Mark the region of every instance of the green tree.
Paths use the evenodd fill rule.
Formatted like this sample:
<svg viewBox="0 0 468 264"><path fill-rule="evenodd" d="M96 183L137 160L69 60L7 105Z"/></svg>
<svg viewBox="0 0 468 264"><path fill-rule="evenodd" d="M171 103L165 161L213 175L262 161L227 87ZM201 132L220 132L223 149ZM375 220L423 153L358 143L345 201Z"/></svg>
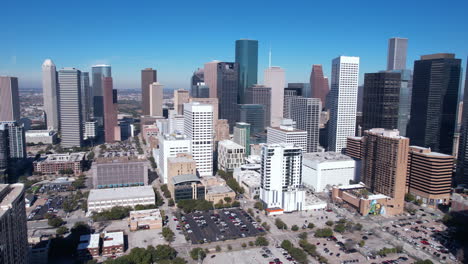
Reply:
<svg viewBox="0 0 468 264"><path fill-rule="evenodd" d="M260 236L256 238L255 243L256 246L268 246L269 244L268 240L264 237L262 236Z"/></svg>
<svg viewBox="0 0 468 264"><path fill-rule="evenodd" d="M298 231L299 229L300 228L296 225L293 225L291 228L292 231Z"/></svg>
<svg viewBox="0 0 468 264"><path fill-rule="evenodd" d="M292 247L293 249L293 244L288 240L283 240L280 246L287 251L289 251Z"/></svg>
<svg viewBox="0 0 468 264"><path fill-rule="evenodd" d="M341 224L337 224L334 228L334 231L341 233L342 233L346 230L346 226L344 224L340 223Z"/></svg>
<svg viewBox="0 0 468 264"><path fill-rule="evenodd" d="M158 168L157 167L154 157L150 156L152 157L149 157L148 159L150 162L152 168L154 169Z"/></svg>
<svg viewBox="0 0 468 264"><path fill-rule="evenodd" d="M62 218L58 217L55 217L48 219L48 225L51 226L55 228L59 227L64 224L64 222Z"/></svg>
<svg viewBox="0 0 468 264"><path fill-rule="evenodd" d="M265 221L264 223L263 221L262 226L266 231L270 231L270 227L271 229L270 225L268 225Z"/></svg>
<svg viewBox="0 0 468 264"><path fill-rule="evenodd" d="M231 203L232 199L231 197L224 197L224 201L227 203Z"/></svg>
<svg viewBox="0 0 468 264"><path fill-rule="evenodd" d="M257 201L256 203L255 201L254 208L255 208L259 210L263 210L263 203L259 201Z"/></svg>
<svg viewBox="0 0 468 264"><path fill-rule="evenodd" d="M317 237L328 237L333 236L333 232L331 228L322 228L320 229L316 229L314 236Z"/></svg>
<svg viewBox="0 0 468 264"><path fill-rule="evenodd" d="M193 260L197 260L199 259L203 260L206 256L206 255L205 251L201 248L197 247L199 248L195 248L190 251L190 256L191 256Z"/></svg>
<svg viewBox="0 0 468 264"><path fill-rule="evenodd" d="M415 202L416 205L420 206L424 203L423 202L421 199L417 199Z"/></svg>
<svg viewBox="0 0 468 264"><path fill-rule="evenodd" d="M308 223L307 228L312 229L316 226L312 223Z"/></svg>
<svg viewBox="0 0 468 264"><path fill-rule="evenodd" d="M69 232L69 229L68 228L64 226L59 226L61 227L57 228L56 233L57 235L61 236Z"/></svg>
<svg viewBox="0 0 468 264"><path fill-rule="evenodd" d="M413 202L415 200L415 196L409 193L406 193L405 196L405 201L409 202Z"/></svg>
<svg viewBox="0 0 468 264"><path fill-rule="evenodd" d="M251 245L251 247L255 245L253 241L249 241L248 243L250 247Z"/></svg>
<svg viewBox="0 0 468 264"><path fill-rule="evenodd" d="M299 238L303 240L306 240L308 236L309 235L305 232L303 232L297 236L299 237Z"/></svg>
<svg viewBox="0 0 468 264"><path fill-rule="evenodd" d="M328 226L333 226L334 224L334 222L330 220L328 220L328 222L327 220L325 224Z"/></svg>
<svg viewBox="0 0 468 264"><path fill-rule="evenodd" d="M288 228L286 224L279 218L276 218L275 223L276 227L279 229L287 230Z"/></svg>
<svg viewBox="0 0 468 264"><path fill-rule="evenodd" d="M94 159L95 155L94 151L90 151L92 152L89 152L87 156L87 160L91 160L90 161Z"/></svg>
<svg viewBox="0 0 468 264"><path fill-rule="evenodd" d="M216 247L216 252L220 252L221 250L221 248L218 244Z"/></svg>
<svg viewBox="0 0 468 264"><path fill-rule="evenodd" d="M229 244L228 246L227 244L227 249L230 250L232 250L232 246Z"/></svg>
<svg viewBox="0 0 468 264"><path fill-rule="evenodd" d="M174 206L175 204L174 199L170 198L168 201L168 206Z"/></svg>
<svg viewBox="0 0 468 264"><path fill-rule="evenodd" d="M172 230L168 227L163 227L162 232L163 237L164 237L167 242L172 242L174 239L174 234Z"/></svg>
<svg viewBox="0 0 468 264"><path fill-rule="evenodd" d="M240 207L240 202L239 201L235 201L233 202L232 202L231 206L234 207Z"/></svg>
<svg viewBox="0 0 468 264"><path fill-rule="evenodd" d="M154 250L153 260L157 261L169 259L173 259L175 258L177 254L176 250L171 247L168 245L164 245L160 244L162 245L157 245L155 249Z"/></svg>
<svg viewBox="0 0 468 264"><path fill-rule="evenodd" d="M360 248L361 247L364 247L365 243L364 239L363 241L362 239L359 243Z"/></svg>
<svg viewBox="0 0 468 264"><path fill-rule="evenodd" d="M240 245L244 248L248 246L247 245L246 243L242 243L242 245Z"/></svg>
<svg viewBox="0 0 468 264"><path fill-rule="evenodd" d="M306 254L303 250L299 248L293 247L288 251L292 258L294 258L297 262L302 263L308 263L307 259L307 255Z"/></svg>

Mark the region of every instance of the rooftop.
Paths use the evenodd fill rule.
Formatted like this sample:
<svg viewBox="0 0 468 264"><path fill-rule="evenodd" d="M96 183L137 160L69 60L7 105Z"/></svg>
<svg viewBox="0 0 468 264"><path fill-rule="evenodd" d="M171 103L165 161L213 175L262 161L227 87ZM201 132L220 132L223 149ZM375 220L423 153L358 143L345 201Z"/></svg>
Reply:
<svg viewBox="0 0 468 264"><path fill-rule="evenodd" d="M12 208L12 204L23 191L24 189L24 185L22 184L0 184L0 218L7 211L11 208ZM6 195L2 197L1 193L6 193Z"/></svg>
<svg viewBox="0 0 468 264"><path fill-rule="evenodd" d="M350 157L340 153L336 152L315 152L313 153L304 153L303 155L303 159L315 161L319 163L327 162L346 161L350 161L354 160Z"/></svg>
<svg viewBox="0 0 468 264"><path fill-rule="evenodd" d="M104 233L103 242L103 247L117 246L125 244L124 243L124 236L123 232L110 232L108 233Z"/></svg>
<svg viewBox="0 0 468 264"><path fill-rule="evenodd" d="M76 153L56 154L52 154L48 155L44 158L38 161L39 162L51 163L54 162L74 162L83 160L85 155L85 152L78 152L80 153Z"/></svg>
<svg viewBox="0 0 468 264"><path fill-rule="evenodd" d="M135 218L144 220L148 220L161 219L161 213L159 209L147 209L149 210L130 211L129 215L131 220L132 220Z"/></svg>
<svg viewBox="0 0 468 264"><path fill-rule="evenodd" d="M238 144L231 140L223 140L218 143L218 144L223 146L229 149L244 149L244 147Z"/></svg>
<svg viewBox="0 0 468 264"><path fill-rule="evenodd" d="M87 234L89 235L84 235L80 236L80 243L78 246L78 250L81 250L89 248L99 248L99 241L100 235L98 234Z"/></svg>
<svg viewBox="0 0 468 264"><path fill-rule="evenodd" d="M138 186L136 187L127 187L107 189L94 189L90 190L89 196L88 198L88 202L107 200L130 199L152 196L153 198L155 195L153 188L150 186Z"/></svg>
<svg viewBox="0 0 468 264"><path fill-rule="evenodd" d="M255 186L260 185L261 176L260 173L259 173L255 171L243 171L236 169L234 173L236 174L235 178L249 186Z"/></svg>
<svg viewBox="0 0 468 264"><path fill-rule="evenodd" d="M338 188L342 190L359 189L365 188L365 185L363 183L359 183L359 184L346 185L338 186Z"/></svg>
<svg viewBox="0 0 468 264"><path fill-rule="evenodd" d="M171 157L167 158L168 165L170 163L188 163L195 162L195 160L190 156L179 156L179 155L176 157Z"/></svg>
<svg viewBox="0 0 468 264"><path fill-rule="evenodd" d="M173 176L172 178L172 181L174 185L186 182L200 181L201 183L201 180L197 175L193 174L184 174L182 175Z"/></svg>
<svg viewBox="0 0 468 264"><path fill-rule="evenodd" d="M390 138L401 139L406 138L404 137L399 135L399 130L397 129L389 130L391 129L377 128L374 128L367 130L367 132L381 136Z"/></svg>
<svg viewBox="0 0 468 264"><path fill-rule="evenodd" d="M234 191L228 186L226 185L212 185L214 186L209 186L206 188L206 192L212 194L218 194L232 192Z"/></svg>
<svg viewBox="0 0 468 264"><path fill-rule="evenodd" d="M136 156L121 156L117 157L107 157L99 158L95 160L95 163L99 164L114 163L128 163L132 162L143 163L143 164L148 162L147 161L142 159L140 159Z"/></svg>
<svg viewBox="0 0 468 264"><path fill-rule="evenodd" d="M164 140L188 140L186 135L179 133L175 134L177 133L173 133L171 134L164 134L163 136Z"/></svg>

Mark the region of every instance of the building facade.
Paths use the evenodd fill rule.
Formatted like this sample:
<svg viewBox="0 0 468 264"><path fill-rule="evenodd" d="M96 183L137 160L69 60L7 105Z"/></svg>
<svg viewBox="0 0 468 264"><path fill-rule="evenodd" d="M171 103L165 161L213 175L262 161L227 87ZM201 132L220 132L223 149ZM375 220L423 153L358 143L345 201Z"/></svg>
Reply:
<svg viewBox="0 0 468 264"><path fill-rule="evenodd" d="M218 169L227 172L231 172L235 169L240 167L244 163L245 153L245 148L242 146L230 140L223 140L218 143Z"/></svg>
<svg viewBox="0 0 468 264"><path fill-rule="evenodd" d="M396 37L394 38L390 38L388 44L387 68L387 70L402 70L406 69L407 47L408 43L408 39L406 38L400 38Z"/></svg>
<svg viewBox="0 0 468 264"><path fill-rule="evenodd" d="M168 170L167 165L168 158L175 157L180 153L192 153L192 143L190 139L186 136L182 134L166 134L159 137L159 155L156 159L158 166L159 174L163 183L168 183Z"/></svg>
<svg viewBox="0 0 468 264"><path fill-rule="evenodd" d="M264 74L264 83L266 87L271 87L271 106L275 106L271 110L271 115L270 119L271 121L270 126L279 126L283 117L284 93L285 83L286 85L285 76L285 71L280 67L273 66L265 69Z"/></svg>
<svg viewBox="0 0 468 264"><path fill-rule="evenodd" d="M0 122L4 121L8 121L10 122L15 121L19 121L20 117L19 90L18 92L18 79L15 77L4 76L0 76Z"/></svg>
<svg viewBox="0 0 468 264"><path fill-rule="evenodd" d="M248 103L246 97L247 91L252 85L257 84L258 64L258 40L240 39L242 40L236 40L235 45L235 61L239 66L239 73L238 77L239 89L238 95L239 101L238 103L243 104Z"/></svg>
<svg viewBox="0 0 468 264"><path fill-rule="evenodd" d="M171 157L167 159L167 172L168 182L170 182L172 177L179 175L190 174L198 175L197 174L196 163L191 154L185 153L178 153L175 157Z"/></svg>
<svg viewBox="0 0 468 264"><path fill-rule="evenodd" d="M460 137L458 153L457 162L457 168L455 180L455 184L468 184L468 96L464 96L463 103L463 107L461 110L462 114L458 113L460 120L461 125L460 130ZM465 79L464 95L468 95L468 78ZM468 76L468 59L467 62L467 67L466 76Z"/></svg>
<svg viewBox="0 0 468 264"><path fill-rule="evenodd" d="M142 111L143 115L150 115L150 84L157 82L157 71L151 68L146 68L141 71L141 79L142 101Z"/></svg>
<svg viewBox="0 0 468 264"><path fill-rule="evenodd" d="M39 172L43 174L58 174L65 170L73 170L73 174L77 176L83 172L83 168L85 160L85 152L78 153L56 154L52 154L42 157L37 160L33 162L33 167L35 172Z"/></svg>
<svg viewBox="0 0 468 264"><path fill-rule="evenodd" d="M58 73L58 78L60 94L59 106L60 118L61 142L61 146L64 148L81 147L83 143L83 124L81 106L81 72L74 68L63 68ZM102 83L100 86L101 92L100 96L95 97L103 104ZM103 110L103 105L96 106L98 111ZM102 121L103 121L103 111L99 113Z"/></svg>
<svg viewBox="0 0 468 264"><path fill-rule="evenodd" d="M59 130L59 95L57 87L57 74L55 64L50 59L46 59L42 65L42 80L44 104L44 109L46 117L46 123L47 127L55 130Z"/></svg>
<svg viewBox="0 0 468 264"><path fill-rule="evenodd" d="M270 121L271 115L271 88L267 87L263 85L254 85L247 89L246 96L246 100L247 104L257 104L264 105L265 107L265 125L263 126L267 127L270 126L271 120Z"/></svg>
<svg viewBox="0 0 468 264"><path fill-rule="evenodd" d="M124 157L125 158L116 159L110 158L98 159L97 161L93 162L92 169L93 184L94 188L111 188L135 186L141 186L148 185L148 166L147 161L131 159Z"/></svg>
<svg viewBox="0 0 468 264"><path fill-rule="evenodd" d="M112 77L103 77L102 80L103 93L104 109L104 134L106 143L113 143L116 141L120 141L120 128L118 125L118 119L117 117L118 113L117 94L117 90L113 88L113 82Z"/></svg>
<svg viewBox="0 0 468 264"><path fill-rule="evenodd" d="M244 147L246 151L246 157L250 156L250 124L242 122L237 122L234 128L234 130L233 141L238 144Z"/></svg>
<svg viewBox="0 0 468 264"><path fill-rule="evenodd" d="M301 130L295 128L295 122L289 119L283 119L282 124L278 127L267 127L267 144L271 144L290 143L294 144L295 147L300 147L303 152L307 152L307 131Z"/></svg>
<svg viewBox="0 0 468 264"><path fill-rule="evenodd" d="M103 95L104 93L102 85L102 77L112 77L111 72L111 66L102 64L103 65L96 65L92 66L92 71L93 101L93 118L97 121L99 126L104 126L104 108Z"/></svg>
<svg viewBox="0 0 468 264"><path fill-rule="evenodd" d="M174 108L177 112L177 113L182 115L184 113L183 110L183 106L184 104L189 102L189 96L190 98L189 92L188 90L180 89L176 90L174 90Z"/></svg>
<svg viewBox="0 0 468 264"><path fill-rule="evenodd" d="M136 187L125 187L121 188L101 189L91 189L88 198L88 212L100 212L104 210L108 210L116 206L127 206L134 207L139 204L142 205L155 205L155 194L152 186L140 186Z"/></svg>
<svg viewBox="0 0 468 264"><path fill-rule="evenodd" d="M205 187L202 182L200 178L194 174L183 174L172 177L168 185L168 188L171 193L171 196L174 197L174 201L177 202L181 200L197 200L197 199L201 200L205 200L206 191Z"/></svg>
<svg viewBox="0 0 468 264"><path fill-rule="evenodd" d="M322 107L325 107L326 103L326 99L329 92L329 88L328 79L325 79L324 76L323 72L322 65L317 65L313 64L312 69L310 77L310 86L311 90L312 98L319 98L321 102Z"/></svg>
<svg viewBox="0 0 468 264"><path fill-rule="evenodd" d="M250 124L250 135L252 136L256 134L263 133L265 130L265 123L264 119L265 115L265 106L258 104L243 104L239 106L239 122L246 123Z"/></svg>
<svg viewBox="0 0 468 264"><path fill-rule="evenodd" d="M149 84L149 97L148 101L149 105L149 115L154 116L163 116L163 85L157 82L156 82Z"/></svg>
<svg viewBox="0 0 468 264"><path fill-rule="evenodd" d="M296 128L302 130L307 131L307 146L305 152L318 152L319 140L320 118L321 113L322 105L318 98L307 98L296 96L290 98L289 115L288 113L289 118L293 120L296 124Z"/></svg>

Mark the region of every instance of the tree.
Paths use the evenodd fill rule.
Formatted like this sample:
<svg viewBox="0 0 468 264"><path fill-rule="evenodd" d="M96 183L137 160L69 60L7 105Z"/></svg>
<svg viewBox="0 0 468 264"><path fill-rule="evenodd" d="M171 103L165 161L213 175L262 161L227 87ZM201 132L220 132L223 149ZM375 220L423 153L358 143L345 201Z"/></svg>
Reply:
<svg viewBox="0 0 468 264"><path fill-rule="evenodd" d="M362 239L359 243L360 248L361 247L364 247L365 243L364 239L363 241Z"/></svg>
<svg viewBox="0 0 468 264"><path fill-rule="evenodd" d="M164 237L167 242L172 242L174 239L174 234L172 230L168 227L163 227L162 232L163 237Z"/></svg>
<svg viewBox="0 0 468 264"><path fill-rule="evenodd" d="M292 231L298 231L299 229L300 228L296 225L293 225L291 228Z"/></svg>
<svg viewBox="0 0 468 264"><path fill-rule="evenodd" d="M288 251L292 258L294 258L297 262L302 263L308 263L307 259L307 255L306 254L302 249L293 247Z"/></svg>
<svg viewBox="0 0 468 264"><path fill-rule="evenodd" d="M255 245L253 241L249 241L248 243L250 247L251 245L251 247Z"/></svg>
<svg viewBox="0 0 468 264"><path fill-rule="evenodd" d="M415 202L416 205L420 206L424 203L423 202L421 199L417 199Z"/></svg>
<svg viewBox="0 0 468 264"><path fill-rule="evenodd" d="M287 230L288 228L286 224L279 218L276 218L275 223L276 227L279 229Z"/></svg>
<svg viewBox="0 0 468 264"><path fill-rule="evenodd" d="M227 249L230 250L232 250L232 246L229 244L228 246L227 244Z"/></svg>
<svg viewBox="0 0 468 264"><path fill-rule="evenodd" d="M262 226L266 231L270 231L270 225L268 225L265 221L264 223L263 221Z"/></svg>
<svg viewBox="0 0 468 264"><path fill-rule="evenodd" d="M162 244L155 247L153 254L153 259L157 261L162 260L169 259L173 259L175 258L177 254L176 250L171 247L168 245L162 245ZM148 248L152 247L153 246L149 246Z"/></svg>
<svg viewBox="0 0 468 264"><path fill-rule="evenodd" d="M175 204L174 199L170 198L168 201L168 206L174 206Z"/></svg>
<svg viewBox="0 0 468 264"><path fill-rule="evenodd" d="M231 203L232 199L231 197L224 197L224 201L227 203Z"/></svg>
<svg viewBox="0 0 468 264"><path fill-rule="evenodd" d="M334 224L334 222L330 220L328 220L328 222L327 220L325 224L328 226L333 226Z"/></svg>
<svg viewBox="0 0 468 264"><path fill-rule="evenodd" d="M315 232L314 236L317 237L328 237L333 236L333 232L332 229L328 228L324 228L320 229L317 229Z"/></svg>
<svg viewBox="0 0 468 264"><path fill-rule="evenodd" d="M409 202L413 202L415 199L414 195L410 194L411 193L406 193L405 196L405 201Z"/></svg>
<svg viewBox="0 0 468 264"><path fill-rule="evenodd" d="M68 228L64 226L60 226L56 231L56 234L60 236L61 236L69 232L69 229Z"/></svg>
<svg viewBox="0 0 468 264"><path fill-rule="evenodd" d="M51 226L55 228L59 227L64 224L64 222L62 218L58 217L55 217L48 219L48 225Z"/></svg>
<svg viewBox="0 0 468 264"><path fill-rule="evenodd" d="M341 233L342 233L346 230L346 226L344 224L340 223L341 224L337 224L334 228L334 231Z"/></svg>
<svg viewBox="0 0 468 264"><path fill-rule="evenodd" d="M150 156L152 157L149 157L148 159L150 162L152 168L155 169L157 168L157 165L156 165L154 157Z"/></svg>
<svg viewBox="0 0 468 264"><path fill-rule="evenodd" d="M240 245L244 248L248 246L247 245L246 243L242 243L242 245Z"/></svg>
<svg viewBox="0 0 468 264"><path fill-rule="evenodd" d="M218 244L216 247L216 252L220 252L221 250L221 248Z"/></svg>
<svg viewBox="0 0 468 264"><path fill-rule="evenodd" d="M354 227L355 230L360 231L361 231L363 227L361 223L357 223Z"/></svg>
<svg viewBox="0 0 468 264"><path fill-rule="evenodd" d="M95 156L95 155L94 151L93 151L89 152L89 154L87 156L87 160L93 160Z"/></svg>
<svg viewBox="0 0 468 264"><path fill-rule="evenodd" d="M68 213L74 211L78 204L75 200L65 199L65 200L62 205L63 210Z"/></svg>
<svg viewBox="0 0 468 264"><path fill-rule="evenodd" d="M163 193L164 197L169 199L170 197L171 199L171 194L168 188L167 184L163 184L162 186L161 184L161 190Z"/></svg>
<svg viewBox="0 0 468 264"><path fill-rule="evenodd" d="M301 235L300 233L298 237L303 240L306 240L308 236L309 235L305 232L302 232Z"/></svg>
<svg viewBox="0 0 468 264"><path fill-rule="evenodd" d="M268 240L264 237L263 236L259 236L255 241L255 245L258 246L268 246L269 244Z"/></svg>
<svg viewBox="0 0 468 264"><path fill-rule="evenodd" d="M355 248L356 244L357 243L353 240L347 240L346 242L345 240L344 247L348 250L350 250Z"/></svg>
<svg viewBox="0 0 468 264"><path fill-rule="evenodd" d="M292 247L293 249L293 244L288 240L283 240L280 246L287 251L289 251Z"/></svg>
<svg viewBox="0 0 468 264"><path fill-rule="evenodd" d="M190 256L191 256L193 260L197 260L199 259L203 260L206 256L206 255L205 251L201 248L197 247L199 248L195 248L190 251Z"/></svg>
<svg viewBox="0 0 468 264"><path fill-rule="evenodd" d="M240 207L240 202L239 201L235 201L233 202L232 202L231 206L234 207Z"/></svg>
<svg viewBox="0 0 468 264"><path fill-rule="evenodd" d="M308 223L307 228L312 229L316 226L312 223Z"/></svg>
<svg viewBox="0 0 468 264"><path fill-rule="evenodd" d="M256 203L255 201L254 208L255 208L259 210L263 210L263 203L259 201L257 201Z"/></svg>

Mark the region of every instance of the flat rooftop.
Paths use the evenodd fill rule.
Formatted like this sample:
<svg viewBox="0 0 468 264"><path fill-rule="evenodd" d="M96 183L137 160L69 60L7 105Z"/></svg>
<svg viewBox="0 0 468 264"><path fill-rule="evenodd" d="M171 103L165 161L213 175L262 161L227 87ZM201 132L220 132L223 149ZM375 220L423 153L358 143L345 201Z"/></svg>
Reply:
<svg viewBox="0 0 468 264"><path fill-rule="evenodd" d="M164 140L187 140L187 136L183 134L179 133L174 133L170 134L164 134L163 136Z"/></svg>
<svg viewBox="0 0 468 264"><path fill-rule="evenodd" d="M125 163L136 162L145 163L148 161L146 160L140 159L136 156L121 156L117 157L109 157L99 158L95 160L95 163L99 164L114 163Z"/></svg>
<svg viewBox="0 0 468 264"><path fill-rule="evenodd" d="M315 161L319 163L327 162L342 161L350 161L354 160L350 157L340 153L336 152L315 152L311 153L304 153L303 155L303 159L305 159Z"/></svg>
<svg viewBox="0 0 468 264"><path fill-rule="evenodd" d="M7 194L2 198L0 198L0 219L11 207L12 209L12 204L23 191L24 189L24 185L22 184L0 184L0 194L6 192Z"/></svg>
<svg viewBox="0 0 468 264"><path fill-rule="evenodd" d="M223 140L218 143L218 144L223 146L229 149L245 149L244 147L238 144L231 140Z"/></svg>
<svg viewBox="0 0 468 264"><path fill-rule="evenodd" d="M253 171L239 171L241 172L236 172L238 173L237 176L242 183L243 181L246 185L251 186L258 186L260 185L261 177L260 173Z"/></svg>
<svg viewBox="0 0 468 264"><path fill-rule="evenodd" d="M104 233L103 242L103 247L118 246L123 245L124 243L124 236L123 232L111 232L109 233Z"/></svg>
<svg viewBox="0 0 468 264"><path fill-rule="evenodd" d="M192 158L185 156L181 156L177 157L171 157L167 158L167 162L170 163L189 163L194 162L196 161Z"/></svg>
<svg viewBox="0 0 468 264"><path fill-rule="evenodd" d="M207 193L215 194L219 194L224 193L233 192L233 191L229 186L225 185L215 185L213 186L208 186L206 189Z"/></svg>
<svg viewBox="0 0 468 264"><path fill-rule="evenodd" d="M362 183L358 183L360 184L356 184L348 185L338 186L339 189L343 190L356 189L360 189L365 188L365 185Z"/></svg>
<svg viewBox="0 0 468 264"><path fill-rule="evenodd" d="M137 198L146 197L154 197L155 195L153 188L150 186L138 186L134 187L124 187L120 188L102 189L96 189L90 190L89 196L88 198L88 202L93 202L105 200L133 199Z"/></svg>
<svg viewBox="0 0 468 264"><path fill-rule="evenodd" d="M84 235L80 236L80 242L77 249L80 250L82 250L90 248L99 248L99 241L100 235L98 234L87 234L89 235Z"/></svg>
<svg viewBox="0 0 468 264"><path fill-rule="evenodd" d="M130 211L129 215L131 220L137 219L142 220L154 220L161 219L161 213L159 209L147 209L149 210Z"/></svg>
<svg viewBox="0 0 468 264"><path fill-rule="evenodd" d="M78 153L56 154L52 154L48 155L43 159L38 162L52 163L71 162L75 162L83 160L85 155L85 152L80 152Z"/></svg>

